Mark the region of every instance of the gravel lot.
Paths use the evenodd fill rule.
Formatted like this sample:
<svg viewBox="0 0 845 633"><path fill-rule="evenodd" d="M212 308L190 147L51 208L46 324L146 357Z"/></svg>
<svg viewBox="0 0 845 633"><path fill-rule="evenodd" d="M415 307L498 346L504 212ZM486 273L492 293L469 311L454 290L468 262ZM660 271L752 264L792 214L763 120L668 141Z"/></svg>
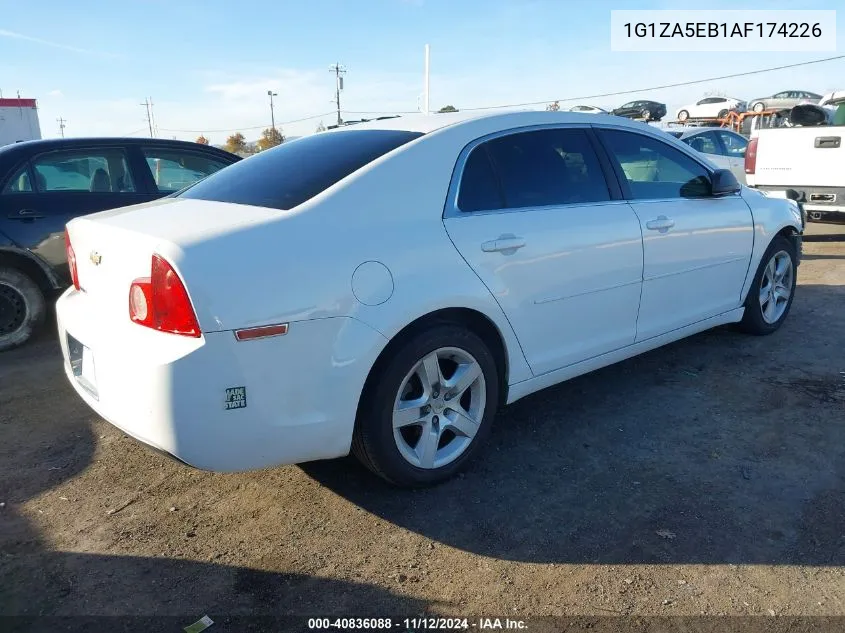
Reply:
<svg viewBox="0 0 845 633"><path fill-rule="evenodd" d="M52 329L33 345L0 355L0 565L0 615L177 615L182 626L208 614L402 614L505 615L722 614L845 615L845 227L810 225L793 311L783 329L772 337L751 338L724 327L527 397L499 414L485 460L455 480L434 489L412 492L390 489L349 459L235 475L211 474L190 469L153 454L89 412L66 383Z"/></svg>

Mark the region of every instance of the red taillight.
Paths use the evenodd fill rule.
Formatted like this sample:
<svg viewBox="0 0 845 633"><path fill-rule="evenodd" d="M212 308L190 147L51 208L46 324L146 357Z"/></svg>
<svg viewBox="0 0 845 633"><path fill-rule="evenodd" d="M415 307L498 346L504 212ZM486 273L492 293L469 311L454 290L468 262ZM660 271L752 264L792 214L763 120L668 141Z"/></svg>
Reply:
<svg viewBox="0 0 845 633"><path fill-rule="evenodd" d="M80 288L76 257L69 236L67 229L65 229L64 235L66 247L66 256L73 286L76 290L80 290Z"/></svg>
<svg viewBox="0 0 845 633"><path fill-rule="evenodd" d="M746 149L744 167L746 174L755 174L756 169L757 151L759 139L755 137L751 139Z"/></svg>
<svg viewBox="0 0 845 633"><path fill-rule="evenodd" d="M186 290L180 278L170 264L157 254L152 256L150 277L136 279L130 287L129 300L130 319L134 322L160 331L195 337L200 337L200 329L192 306Z"/></svg>

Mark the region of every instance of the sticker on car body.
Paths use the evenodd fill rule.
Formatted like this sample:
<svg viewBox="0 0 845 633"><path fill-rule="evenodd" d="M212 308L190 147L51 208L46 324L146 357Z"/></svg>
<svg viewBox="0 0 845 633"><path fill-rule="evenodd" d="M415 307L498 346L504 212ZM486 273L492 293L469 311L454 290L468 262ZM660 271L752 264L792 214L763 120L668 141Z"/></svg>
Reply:
<svg viewBox="0 0 845 633"><path fill-rule="evenodd" d="M247 404L245 386L228 388L225 391L225 401L224 408L228 410L240 408L246 408Z"/></svg>

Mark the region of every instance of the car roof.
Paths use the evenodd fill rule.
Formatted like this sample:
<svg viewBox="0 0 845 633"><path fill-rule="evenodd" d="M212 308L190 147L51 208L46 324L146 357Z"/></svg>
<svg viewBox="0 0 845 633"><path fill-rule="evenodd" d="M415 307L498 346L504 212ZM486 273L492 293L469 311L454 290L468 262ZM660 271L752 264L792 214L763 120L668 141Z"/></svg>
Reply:
<svg viewBox="0 0 845 633"><path fill-rule="evenodd" d="M486 119L504 129L523 126L546 124L574 124L595 123L628 126L634 129L642 129L642 123L621 117L608 118L608 114L596 114L579 112L528 110L510 110L493 112L465 111L453 113L416 114L380 120L374 120L331 130L325 133L338 133L355 130L392 130L414 132L426 134L444 128L463 124L481 119Z"/></svg>
<svg viewBox="0 0 845 633"><path fill-rule="evenodd" d="M154 145L158 147L167 147L175 149L191 149L235 156L222 149L189 141L183 141L172 139L167 139L132 137L75 137L71 138L60 138L23 141L0 147L0 153L9 152L18 152L32 153L56 150L82 148L96 146L119 145L129 146L138 145Z"/></svg>

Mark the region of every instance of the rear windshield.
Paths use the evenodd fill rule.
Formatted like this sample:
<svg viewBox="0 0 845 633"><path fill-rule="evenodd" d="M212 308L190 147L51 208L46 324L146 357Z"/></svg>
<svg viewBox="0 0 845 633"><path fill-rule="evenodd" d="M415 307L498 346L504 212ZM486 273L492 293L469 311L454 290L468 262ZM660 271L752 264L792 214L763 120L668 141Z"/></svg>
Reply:
<svg viewBox="0 0 845 633"><path fill-rule="evenodd" d="M267 207L287 210L298 206L377 158L421 136L418 132L387 130L345 130L340 132L319 133L286 143L224 168L178 194L177 197Z"/></svg>

